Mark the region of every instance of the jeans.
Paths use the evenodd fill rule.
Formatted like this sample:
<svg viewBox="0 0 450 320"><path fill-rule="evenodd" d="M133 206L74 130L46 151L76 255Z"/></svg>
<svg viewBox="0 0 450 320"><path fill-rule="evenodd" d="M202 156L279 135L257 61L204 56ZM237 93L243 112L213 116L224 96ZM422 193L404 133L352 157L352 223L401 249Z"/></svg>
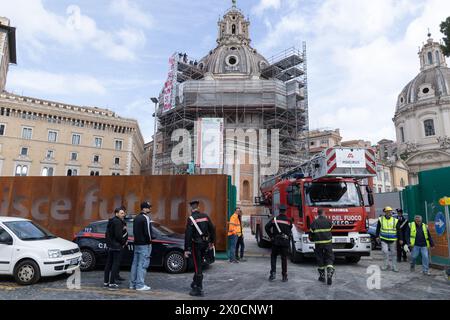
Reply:
<svg viewBox="0 0 450 320"><path fill-rule="evenodd" d="M133 261L131 269L130 282L130 287L134 288L139 289L143 288L146 284L145 283L145 278L147 270L150 264L150 256L152 249L152 245L134 245L134 252Z"/></svg>
<svg viewBox="0 0 450 320"><path fill-rule="evenodd" d="M105 266L104 275L104 283L111 284L116 284L116 281L119 275L120 265L121 251L119 250L114 250L108 249L107 261Z"/></svg>
<svg viewBox="0 0 450 320"><path fill-rule="evenodd" d="M236 258L243 258L244 256L245 245L244 242L244 237L242 236L240 237L238 237L236 246L235 255Z"/></svg>
<svg viewBox="0 0 450 320"><path fill-rule="evenodd" d="M234 261L236 260L235 255L236 246L238 237L237 235L232 235L228 236L228 237L230 241L229 243L230 245L228 251L228 256L230 261Z"/></svg>
<svg viewBox="0 0 450 320"><path fill-rule="evenodd" d="M428 272L429 270L429 255L428 248L426 247L421 247L415 246L412 248L411 255L411 266L413 267L415 266L415 262L420 253L422 260L422 264L423 272Z"/></svg>
<svg viewBox="0 0 450 320"><path fill-rule="evenodd" d="M396 251L397 245L397 241L388 242L382 241L381 242L382 248L382 252L383 252L385 256L385 260L384 265L386 268L390 265L390 261L392 261L392 268L395 269L397 268L397 259L396 261L397 255L397 249Z"/></svg>

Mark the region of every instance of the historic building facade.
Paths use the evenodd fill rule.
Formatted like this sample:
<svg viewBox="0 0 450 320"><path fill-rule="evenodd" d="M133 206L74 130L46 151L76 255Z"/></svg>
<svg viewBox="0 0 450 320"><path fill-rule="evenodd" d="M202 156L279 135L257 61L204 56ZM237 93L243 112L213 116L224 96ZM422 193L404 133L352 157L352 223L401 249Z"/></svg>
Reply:
<svg viewBox="0 0 450 320"><path fill-rule="evenodd" d="M171 61L171 71L160 98L160 105L157 113L158 121L157 146L155 164L157 174L182 174L188 171L189 163L175 164L172 160L171 156L178 139L172 140L172 133L179 129L188 130L194 142L198 140L196 123L201 119L210 118L222 119L224 136L223 145L234 144L234 137L226 138L228 129L234 132L241 130L248 135L237 142L237 151L230 162L223 149L223 165L218 169L196 166L195 174L229 174L237 188L237 201L240 206L246 205L246 213L252 213L254 197L259 195L259 187L266 174L262 168L269 165L261 162L258 156L260 149L267 146L260 135L262 129L268 129L267 141L271 142L270 135L274 129L279 130L279 170L297 165L299 160L298 135L308 128L306 65L305 45L302 51L294 49L286 51L272 59L267 59L251 46L250 29L250 22L233 1L233 5L218 22L217 47L211 50L204 58L197 60L188 58L185 54L175 54ZM197 163L195 143L191 143L192 147L188 156ZM256 154L254 162L248 160Z"/></svg>
<svg viewBox="0 0 450 320"><path fill-rule="evenodd" d="M450 166L450 70L447 66L440 44L432 39L430 34L427 42L421 49L419 53L420 65L420 73L403 89L398 98L395 115L393 119L396 129L399 157L404 160L410 171L410 184L418 184L418 172L431 169Z"/></svg>
<svg viewBox="0 0 450 320"><path fill-rule="evenodd" d="M144 151L144 142L137 121L120 117L110 110L92 107L77 106L35 98L15 95L4 91L9 63L16 63L15 44L15 29L9 26L9 20L5 18L0 18L0 75L0 176L66 176L89 175L95 176L102 175L139 175L141 170L141 164Z"/></svg>

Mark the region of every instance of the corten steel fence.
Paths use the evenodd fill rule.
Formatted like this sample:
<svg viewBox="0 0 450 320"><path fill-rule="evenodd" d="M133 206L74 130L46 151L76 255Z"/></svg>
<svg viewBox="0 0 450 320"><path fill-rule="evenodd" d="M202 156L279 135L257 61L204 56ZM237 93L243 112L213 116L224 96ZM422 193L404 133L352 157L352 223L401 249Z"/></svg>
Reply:
<svg viewBox="0 0 450 320"><path fill-rule="evenodd" d="M0 215L28 218L38 223L56 235L69 240L73 240L73 235L91 222L112 217L114 208L125 205L128 214L138 213L140 209L140 203L145 200L151 201L153 208L152 219L180 233L184 233L189 212L189 202L193 199L198 199L200 203L200 209L209 215L216 226L217 237L216 248L220 251L226 250L226 224L229 211L228 207L231 203L228 198L229 182L227 175L209 175L195 176L182 175L178 176L114 176L92 177L0 177Z"/></svg>
<svg viewBox="0 0 450 320"><path fill-rule="evenodd" d="M439 199L445 196L450 196L450 167L420 172L419 175L419 185L409 186L402 192L402 199L404 211L409 214L409 220L413 221L415 215L421 215L423 220L428 226L435 243L435 248L431 250L433 263L441 265L450 265L447 235L448 230L442 235L437 234L435 226L435 220L436 216L439 212L444 213L444 207L440 206Z"/></svg>

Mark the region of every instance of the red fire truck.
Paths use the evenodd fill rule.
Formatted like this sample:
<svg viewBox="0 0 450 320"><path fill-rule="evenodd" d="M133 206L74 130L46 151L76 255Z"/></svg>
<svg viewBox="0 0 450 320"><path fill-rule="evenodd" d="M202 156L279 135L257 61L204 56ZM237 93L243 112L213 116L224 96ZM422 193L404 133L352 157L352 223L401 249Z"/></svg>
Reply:
<svg viewBox="0 0 450 320"><path fill-rule="evenodd" d="M329 148L305 163L285 173L267 180L260 186L261 196L256 198L254 202L264 206L264 213L259 215L253 215L250 220L252 233L260 247L270 247L270 240L264 229L265 224L274 216L279 214L279 205L284 204L287 208L286 214L294 220L293 237L290 248L292 262L300 262L306 257L314 256L314 243L309 241L308 234L311 222L317 217L318 208L323 208L327 217L333 221L333 248L336 256L344 256L349 263L357 263L362 256L370 256L371 250L371 239L368 233L368 215L366 210L373 205L373 196L371 188L367 183L368 179L376 175L376 167L375 154L372 149L356 148Z"/></svg>

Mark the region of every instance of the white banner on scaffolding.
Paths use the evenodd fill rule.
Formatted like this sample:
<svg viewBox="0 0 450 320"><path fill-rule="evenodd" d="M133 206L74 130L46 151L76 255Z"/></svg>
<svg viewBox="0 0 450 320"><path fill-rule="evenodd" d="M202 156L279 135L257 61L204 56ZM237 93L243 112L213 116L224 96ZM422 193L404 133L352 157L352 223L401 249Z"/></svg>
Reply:
<svg viewBox="0 0 450 320"><path fill-rule="evenodd" d="M203 118L197 121L196 120L197 134L196 165L203 169L223 169L223 143L224 123L223 118Z"/></svg>
<svg viewBox="0 0 450 320"><path fill-rule="evenodd" d="M164 101L163 106L163 112L166 112L175 108L176 87L177 81L178 60L178 55L174 54L169 60L169 71L167 80L164 87L163 94Z"/></svg>

